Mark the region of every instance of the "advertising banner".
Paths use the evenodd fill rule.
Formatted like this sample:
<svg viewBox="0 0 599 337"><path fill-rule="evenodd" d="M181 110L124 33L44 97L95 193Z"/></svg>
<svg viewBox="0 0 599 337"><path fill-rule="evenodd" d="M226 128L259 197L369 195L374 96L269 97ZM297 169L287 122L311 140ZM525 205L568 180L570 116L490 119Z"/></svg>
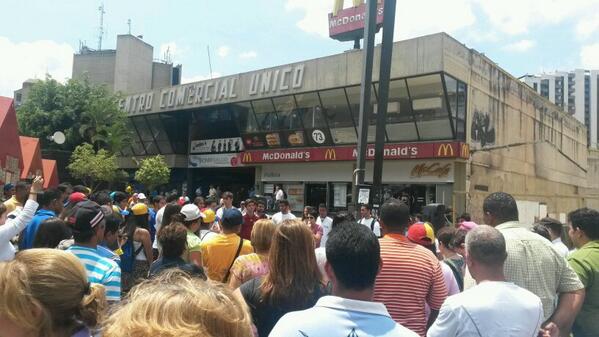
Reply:
<svg viewBox="0 0 599 337"><path fill-rule="evenodd" d="M230 167L234 167L243 166L240 159L240 153L225 153L221 154L192 155L189 156L189 168L207 168Z"/></svg>
<svg viewBox="0 0 599 337"><path fill-rule="evenodd" d="M203 153L216 153L239 152L244 150L242 141L240 137L236 137L234 138L211 139L201 140L192 140L190 146L191 150L190 152L195 154L196 153L200 154Z"/></svg>

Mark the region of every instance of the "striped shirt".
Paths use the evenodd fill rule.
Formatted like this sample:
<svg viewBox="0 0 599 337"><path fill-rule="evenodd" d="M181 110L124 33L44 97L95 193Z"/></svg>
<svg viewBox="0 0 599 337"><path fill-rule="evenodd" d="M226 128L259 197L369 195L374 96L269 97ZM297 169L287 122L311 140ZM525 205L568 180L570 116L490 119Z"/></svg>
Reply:
<svg viewBox="0 0 599 337"><path fill-rule="evenodd" d="M433 310L439 310L447 296L447 290L441 266L437 258L425 248L410 242L403 235L389 234L379 240L381 249L382 268L375 282L374 297L374 302L381 302L385 305L393 319L397 322L421 336L425 336L427 321L425 311L425 303Z"/></svg>
<svg viewBox="0 0 599 337"><path fill-rule="evenodd" d="M67 249L67 250L79 258L85 267L89 282L104 285L106 292L106 297L108 301L120 301L121 287L121 272L120 268L116 262L110 259L100 256L97 251L91 248L74 245Z"/></svg>

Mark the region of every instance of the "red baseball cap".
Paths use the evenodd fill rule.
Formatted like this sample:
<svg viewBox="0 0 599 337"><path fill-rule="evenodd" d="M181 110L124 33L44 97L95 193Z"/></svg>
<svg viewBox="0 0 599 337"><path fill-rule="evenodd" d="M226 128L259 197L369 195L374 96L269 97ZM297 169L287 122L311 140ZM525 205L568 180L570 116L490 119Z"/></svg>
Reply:
<svg viewBox="0 0 599 337"><path fill-rule="evenodd" d="M425 246L432 246L435 242L435 237L433 227L428 223L419 222L410 226L408 230L407 236L409 240L415 243Z"/></svg>
<svg viewBox="0 0 599 337"><path fill-rule="evenodd" d="M70 203L77 203L82 201L87 200L87 198L84 193L78 192L74 192L69 196L68 201Z"/></svg>

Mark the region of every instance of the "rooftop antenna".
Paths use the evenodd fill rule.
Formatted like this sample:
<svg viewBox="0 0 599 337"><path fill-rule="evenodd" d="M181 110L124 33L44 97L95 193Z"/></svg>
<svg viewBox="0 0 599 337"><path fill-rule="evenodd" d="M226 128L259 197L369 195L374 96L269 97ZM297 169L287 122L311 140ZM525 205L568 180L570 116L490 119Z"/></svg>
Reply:
<svg viewBox="0 0 599 337"><path fill-rule="evenodd" d="M99 33L98 46L98 50L101 50L102 46L102 42L104 30L103 25L103 18L105 13L106 13L104 9L104 4L102 3L98 9L100 13L100 22Z"/></svg>
<svg viewBox="0 0 599 337"><path fill-rule="evenodd" d="M128 34L131 35L131 19L129 19L127 20L128 30Z"/></svg>
<svg viewBox="0 0 599 337"><path fill-rule="evenodd" d="M207 47L208 60L209 64L210 75L210 79L214 78L213 77L212 67L211 62L211 58L209 44Z"/></svg>

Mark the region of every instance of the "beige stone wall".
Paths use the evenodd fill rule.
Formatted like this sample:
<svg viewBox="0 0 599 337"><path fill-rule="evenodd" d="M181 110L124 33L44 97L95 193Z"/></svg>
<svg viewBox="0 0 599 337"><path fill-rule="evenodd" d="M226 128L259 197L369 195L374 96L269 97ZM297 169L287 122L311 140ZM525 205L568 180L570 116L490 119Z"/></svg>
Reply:
<svg viewBox="0 0 599 337"><path fill-rule="evenodd" d="M472 156L466 166L465 198L466 208L474 217L475 221L482 222L482 204L485 197L492 192L502 191L512 194L517 200L538 202L546 204L548 213L564 213L585 205L585 190L587 183L587 161L586 130L583 125L551 103L538 95L530 88L503 70L483 55L446 36L444 40L444 70L468 83L467 139L471 147Z"/></svg>

